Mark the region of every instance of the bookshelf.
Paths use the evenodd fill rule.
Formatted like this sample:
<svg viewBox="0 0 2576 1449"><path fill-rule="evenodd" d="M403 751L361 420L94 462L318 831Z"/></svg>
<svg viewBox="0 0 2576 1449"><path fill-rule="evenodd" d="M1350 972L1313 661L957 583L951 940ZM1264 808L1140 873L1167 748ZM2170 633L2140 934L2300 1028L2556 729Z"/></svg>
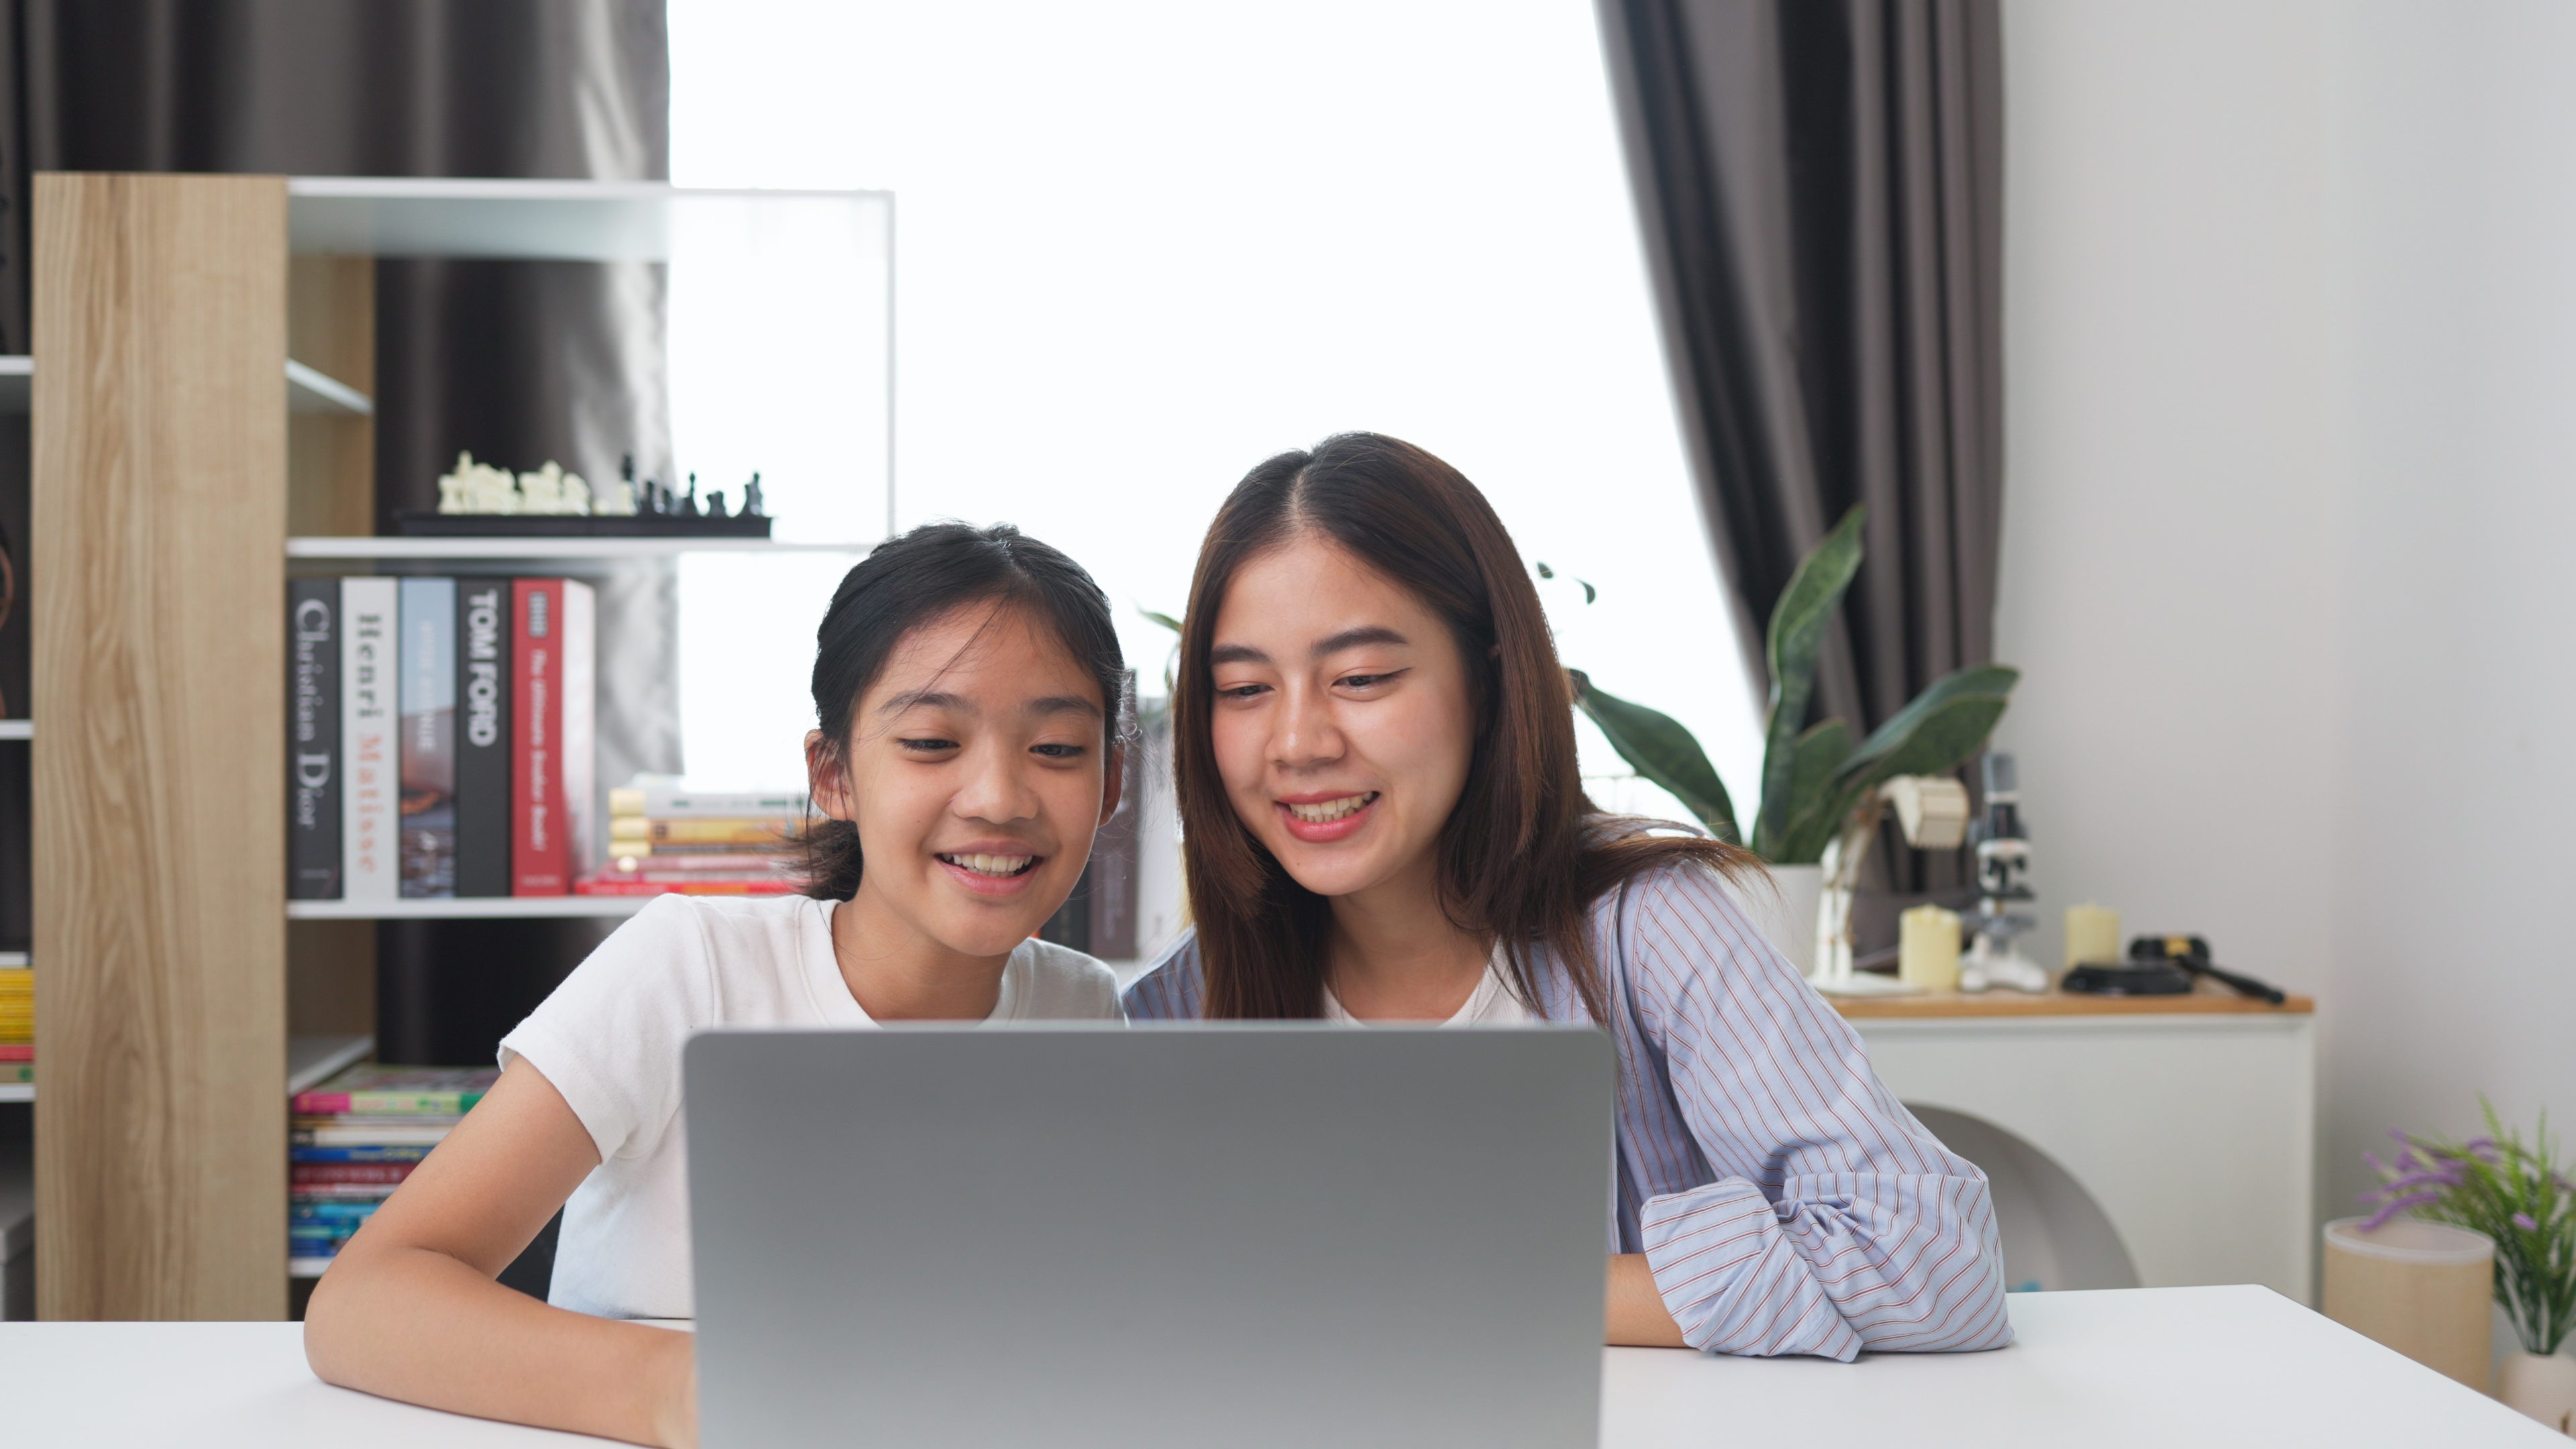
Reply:
<svg viewBox="0 0 2576 1449"><path fill-rule="evenodd" d="M697 552L858 553L866 543L727 540L377 538L374 529L374 259L381 256L656 261L715 268L746 245L841 258L841 292L883 284L882 338L860 338L860 356L881 357L884 392L850 399L852 437L881 440L886 518L892 518L892 202L884 193L706 192L637 184L42 173L33 184L33 357L0 359L0 408L32 413L32 712L48 729L32 746L34 958L42 963L35 1174L39 1315L51 1319L277 1319L288 1313L284 1088L366 1054L372 992L314 966L307 946L365 943L374 920L622 918L646 903L637 897L287 903L284 822L285 581L292 572L416 572L444 561L610 560Z"/></svg>

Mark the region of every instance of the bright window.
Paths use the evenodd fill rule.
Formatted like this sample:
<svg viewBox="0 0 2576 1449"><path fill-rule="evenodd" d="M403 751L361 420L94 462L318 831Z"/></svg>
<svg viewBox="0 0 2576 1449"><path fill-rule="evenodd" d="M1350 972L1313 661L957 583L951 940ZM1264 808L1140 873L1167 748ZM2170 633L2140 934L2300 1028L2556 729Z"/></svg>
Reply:
<svg viewBox="0 0 2576 1449"><path fill-rule="evenodd" d="M1158 682L1170 637L1132 610L1180 611L1200 532L1228 487L1264 455L1355 427L1392 433L1439 453L1484 488L1525 553L1563 576L1544 588L1564 657L1609 690L1659 707L1690 724L1749 810L1758 726L1679 450L1590 4L1316 0L1291 8L1172 3L926 5L768 0L670 0L673 181L686 186L885 187L897 193L897 513L905 525L935 517L1011 521L1082 560L1118 605L1131 665ZM684 578L683 725L693 774L779 776L811 716L803 672L828 579L700 572ZM728 470L759 465L674 358L674 410L684 469L695 435L728 437ZM1587 726L1585 769L1602 804L1672 814L1678 806L1635 781ZM778 649L743 647L742 600L756 597L780 619ZM816 347L784 315L778 347Z"/></svg>

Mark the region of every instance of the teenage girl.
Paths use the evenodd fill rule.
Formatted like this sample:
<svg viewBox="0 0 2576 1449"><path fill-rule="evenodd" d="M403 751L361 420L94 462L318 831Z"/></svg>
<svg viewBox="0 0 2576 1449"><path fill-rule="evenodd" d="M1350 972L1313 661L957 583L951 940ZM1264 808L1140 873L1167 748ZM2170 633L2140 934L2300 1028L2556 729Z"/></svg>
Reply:
<svg viewBox="0 0 2576 1449"><path fill-rule="evenodd" d="M717 1025L864 1027L883 1021L1117 1017L1115 979L1099 961L1030 938L1076 886L1096 827L1118 807L1123 665L1106 598L1066 556L1009 528L921 527L880 547L845 576L820 627L812 684L820 725L805 741L815 809L805 896L762 900L661 897L620 928L500 1045L500 1080L340 1252L310 1300L305 1343L314 1372L336 1384L464 1413L663 1445L695 1442L695 1390L689 1334L620 1320L693 1316L679 1066L688 1034ZM493 1281L561 1207L564 1215L548 1303Z"/></svg>
<svg viewBox="0 0 2576 1449"><path fill-rule="evenodd" d="M1751 856L1712 839L1596 814L1580 787L1567 681L1519 554L1487 502L1464 477L1420 448L1356 433L1262 463L1228 497L1206 536L1189 595L1174 720L1188 890L1195 927L1126 997L1130 1018L1304 1018L1480 1024L1542 1019L1598 1022L1619 1047L1615 1179L1608 1215L1607 1342L1850 1359L1860 1351L1988 1349L2010 1341L1997 1234L1985 1177L1920 1126L1873 1074L1859 1038L1748 925L1721 878L1759 878Z"/></svg>

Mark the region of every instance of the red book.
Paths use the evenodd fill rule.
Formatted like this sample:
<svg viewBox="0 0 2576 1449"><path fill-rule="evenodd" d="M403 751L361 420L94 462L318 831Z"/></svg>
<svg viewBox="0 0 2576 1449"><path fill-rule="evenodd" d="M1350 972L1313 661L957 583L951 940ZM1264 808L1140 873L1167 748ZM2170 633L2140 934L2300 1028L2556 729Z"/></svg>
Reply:
<svg viewBox="0 0 2576 1449"><path fill-rule="evenodd" d="M32 1062L34 1058L34 1047L32 1043L0 1043L0 1062Z"/></svg>
<svg viewBox="0 0 2576 1449"><path fill-rule="evenodd" d="M595 606L592 588L578 581L554 578L521 578L513 581L512 707L512 895L559 896L571 893L574 877L595 862L588 826L592 814L595 687Z"/></svg>
<svg viewBox="0 0 2576 1449"><path fill-rule="evenodd" d="M559 896L569 893L573 872L565 764L566 580L551 578L513 579L511 812L512 895Z"/></svg>
<svg viewBox="0 0 2576 1449"><path fill-rule="evenodd" d="M399 1184L418 1164L410 1162L356 1163L298 1163L290 1165L290 1183L294 1186L314 1186L344 1184Z"/></svg>

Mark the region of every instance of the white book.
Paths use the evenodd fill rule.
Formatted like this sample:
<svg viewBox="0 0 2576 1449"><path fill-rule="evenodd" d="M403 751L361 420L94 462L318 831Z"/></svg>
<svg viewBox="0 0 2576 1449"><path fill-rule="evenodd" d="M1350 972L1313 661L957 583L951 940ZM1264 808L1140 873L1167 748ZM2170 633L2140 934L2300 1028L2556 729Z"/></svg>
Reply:
<svg viewBox="0 0 2576 1449"><path fill-rule="evenodd" d="M331 1126L291 1129L300 1144L316 1146L434 1146L441 1142L451 1129L447 1124L429 1126Z"/></svg>
<svg viewBox="0 0 2576 1449"><path fill-rule="evenodd" d="M560 638L562 673L561 733L565 805L571 821L570 851L574 878L588 876L600 866L602 852L596 760L597 606L592 586L567 578L563 584L563 627Z"/></svg>
<svg viewBox="0 0 2576 1449"><path fill-rule="evenodd" d="M398 640L398 579L349 576L341 580L343 807L343 899L393 901L399 892L398 832L400 792L397 732Z"/></svg>

